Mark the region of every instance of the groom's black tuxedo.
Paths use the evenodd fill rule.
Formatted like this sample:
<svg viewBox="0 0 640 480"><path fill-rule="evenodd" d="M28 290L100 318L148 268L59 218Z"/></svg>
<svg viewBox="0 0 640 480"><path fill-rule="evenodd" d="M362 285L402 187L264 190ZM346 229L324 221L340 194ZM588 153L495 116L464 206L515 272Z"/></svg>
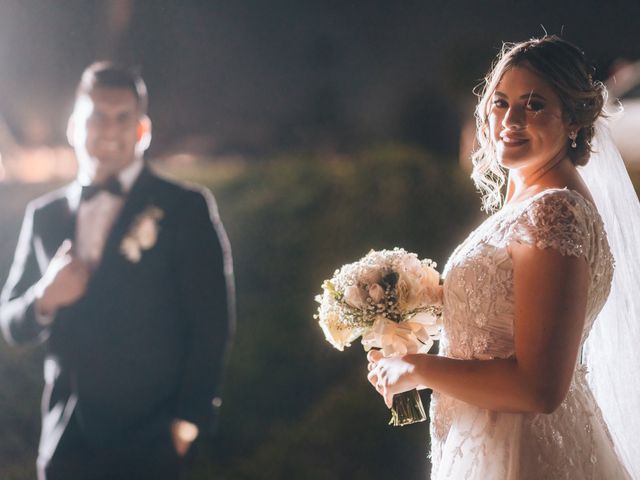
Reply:
<svg viewBox="0 0 640 480"><path fill-rule="evenodd" d="M199 426L201 432L207 430L212 423L223 365L229 337L233 329L233 285L230 249L212 197L208 192L186 188L160 178L145 167L134 184L108 236L100 264L92 274L84 296L76 303L58 311L49 327L43 327L36 321L34 284L41 278L52 257L65 239L74 239L76 211L81 187L76 183L34 201L28 206L11 272L1 296L0 316L5 337L14 344L44 339L47 347L43 407L43 424L39 454L41 464L54 459L67 430L73 425L74 438L97 450L143 442L160 432L167 432L172 419L185 419ZM139 261L122 252L123 240L134 235L141 219L151 211L158 212L156 240L150 248L141 250Z"/></svg>

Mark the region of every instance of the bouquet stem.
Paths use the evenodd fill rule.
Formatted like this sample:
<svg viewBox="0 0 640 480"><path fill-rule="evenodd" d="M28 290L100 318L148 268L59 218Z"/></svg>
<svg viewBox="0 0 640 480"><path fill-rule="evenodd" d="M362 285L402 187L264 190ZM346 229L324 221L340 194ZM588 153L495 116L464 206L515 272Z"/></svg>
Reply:
<svg viewBox="0 0 640 480"><path fill-rule="evenodd" d="M418 391L415 389L413 390L394 395L393 400L393 404L391 410L391 417L389 425L396 426L403 426L419 422L425 421L427 417Z"/></svg>

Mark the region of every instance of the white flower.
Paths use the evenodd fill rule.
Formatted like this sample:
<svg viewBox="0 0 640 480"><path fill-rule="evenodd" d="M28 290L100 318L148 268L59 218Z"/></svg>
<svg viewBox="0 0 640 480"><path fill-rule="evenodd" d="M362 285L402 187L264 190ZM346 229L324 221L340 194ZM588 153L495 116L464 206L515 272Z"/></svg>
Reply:
<svg viewBox="0 0 640 480"><path fill-rule="evenodd" d="M366 269L363 269L358 277L359 281L366 284L374 284L380 282L383 277L382 272L379 265L375 264ZM376 252L370 252L369 256L370 254Z"/></svg>
<svg viewBox="0 0 640 480"><path fill-rule="evenodd" d="M131 262L136 263L141 259L141 251L140 247L134 238L129 237L125 237L122 242L121 247L121 251Z"/></svg>
<svg viewBox="0 0 640 480"><path fill-rule="evenodd" d="M121 253L132 263L137 263L141 260L143 251L151 249L157 242L159 228L158 221L164 217L164 213L159 207L151 206L141 212L132 223L131 227L127 234L123 239L120 248Z"/></svg>
<svg viewBox="0 0 640 480"><path fill-rule="evenodd" d="M423 263L422 268L422 274L420 282L421 286L422 300L424 303L441 305L442 301L442 288L440 284L440 274L431 266Z"/></svg>
<svg viewBox="0 0 640 480"><path fill-rule="evenodd" d="M345 288L344 293L344 300L350 305L355 308L364 308L366 305L366 300L367 294L362 290L356 286L352 285Z"/></svg>
<svg viewBox="0 0 640 480"><path fill-rule="evenodd" d="M143 250L147 250L151 248L155 243L157 239L157 234L158 232L157 225L154 219L149 217L145 217L141 219L136 232L136 236L138 240L140 246Z"/></svg>
<svg viewBox="0 0 640 480"><path fill-rule="evenodd" d="M345 347L348 347L353 339L353 332L347 328L340 328L340 320L337 312L330 312L326 317L321 319L319 323L324 333L326 340L334 346L337 350L343 351Z"/></svg>

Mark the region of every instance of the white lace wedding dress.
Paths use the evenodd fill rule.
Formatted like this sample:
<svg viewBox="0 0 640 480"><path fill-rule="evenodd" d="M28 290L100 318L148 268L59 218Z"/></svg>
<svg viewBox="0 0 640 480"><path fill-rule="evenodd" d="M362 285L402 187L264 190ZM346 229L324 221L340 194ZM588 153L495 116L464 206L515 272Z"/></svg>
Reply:
<svg viewBox="0 0 640 480"><path fill-rule="evenodd" d="M602 221L595 207L577 192L565 189L552 189L541 192L519 204L508 206L485 221L454 251L444 270L444 333L440 347L440 355L463 359L509 358L514 355L514 316L513 269L507 246L514 241L557 250L563 255L584 256L590 266L591 278L588 294L587 315L582 336L583 343L609 293L614 266ZM514 480L535 479L630 479L616 453L599 409L586 381L586 369L578 364L566 399L553 414L502 413L479 408L434 391L431 406L432 479Z"/></svg>

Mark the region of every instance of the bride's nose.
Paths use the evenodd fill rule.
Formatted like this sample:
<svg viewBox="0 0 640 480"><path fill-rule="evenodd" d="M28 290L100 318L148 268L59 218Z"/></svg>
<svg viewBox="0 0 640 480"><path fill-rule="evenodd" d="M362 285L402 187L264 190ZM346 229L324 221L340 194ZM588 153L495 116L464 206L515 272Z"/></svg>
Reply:
<svg viewBox="0 0 640 480"><path fill-rule="evenodd" d="M512 130L520 130L526 127L526 117L524 109L515 107L509 107L504 116L502 122L502 127Z"/></svg>

